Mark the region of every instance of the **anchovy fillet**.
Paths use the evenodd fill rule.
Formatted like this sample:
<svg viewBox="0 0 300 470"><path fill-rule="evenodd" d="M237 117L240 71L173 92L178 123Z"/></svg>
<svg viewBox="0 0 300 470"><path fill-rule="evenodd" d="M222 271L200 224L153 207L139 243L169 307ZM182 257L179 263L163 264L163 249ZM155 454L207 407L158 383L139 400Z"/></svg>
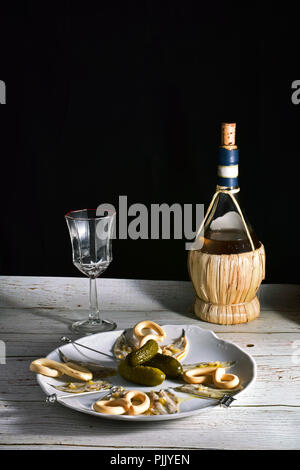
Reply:
<svg viewBox="0 0 300 470"><path fill-rule="evenodd" d="M113 353L115 357L120 360L124 359L129 353L138 348L137 344L132 335L133 335L132 330L121 333L115 342L113 349ZM173 341L172 343L164 346L161 346L162 354L168 355L180 360L185 353L187 345L187 338L184 330L183 329L181 336Z"/></svg>
<svg viewBox="0 0 300 470"><path fill-rule="evenodd" d="M113 353L116 358L116 359L121 360L125 359L127 355L135 349L128 339L125 333L122 333L117 339L115 342L113 349Z"/></svg>
<svg viewBox="0 0 300 470"><path fill-rule="evenodd" d="M85 392L98 391L107 390L111 388L111 384L109 382L101 380L92 380L94 381L84 382L85 383L79 382L68 382L62 385L51 385L57 390L66 392L71 393L81 393Z"/></svg>
<svg viewBox="0 0 300 470"><path fill-rule="evenodd" d="M235 363L234 361L228 362L210 361L212 362L202 362L191 364L182 364L183 369L184 373L185 371L200 367L213 367L211 366L226 368L226 369L232 367Z"/></svg>
<svg viewBox="0 0 300 470"><path fill-rule="evenodd" d="M179 360L182 359L182 358L185 353L187 346L187 338L185 332L183 328L181 336L175 340L170 344L165 346L162 346L162 353L168 355L169 355Z"/></svg>
<svg viewBox="0 0 300 470"><path fill-rule="evenodd" d="M69 362L79 366L84 367L91 371L93 373L93 377L94 379L98 379L105 378L111 376L116 375L116 369L114 368L95 363L91 362L83 362L75 360L69 358L59 349L58 351L61 361L65 363Z"/></svg>
<svg viewBox="0 0 300 470"><path fill-rule="evenodd" d="M232 394L238 390L238 389L231 390L225 389L217 389L197 384L185 384L175 388L175 390L193 395L194 396L202 398L214 398L219 399L223 397L224 395L228 395Z"/></svg>
<svg viewBox="0 0 300 470"><path fill-rule="evenodd" d="M153 415L161 415L179 413L179 399L171 390L167 389L165 390L161 390L157 392L153 391L147 393L150 399L150 407L146 414Z"/></svg>

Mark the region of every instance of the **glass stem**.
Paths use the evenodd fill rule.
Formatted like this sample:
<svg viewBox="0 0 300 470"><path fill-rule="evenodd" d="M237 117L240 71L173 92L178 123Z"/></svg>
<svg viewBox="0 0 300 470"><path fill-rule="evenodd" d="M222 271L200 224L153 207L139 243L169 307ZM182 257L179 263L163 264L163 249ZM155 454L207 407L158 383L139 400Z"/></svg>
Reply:
<svg viewBox="0 0 300 470"><path fill-rule="evenodd" d="M96 278L90 278L90 285L89 296L90 306L89 321L92 322L100 323L101 322L100 318L100 314L98 305L97 288L96 282Z"/></svg>

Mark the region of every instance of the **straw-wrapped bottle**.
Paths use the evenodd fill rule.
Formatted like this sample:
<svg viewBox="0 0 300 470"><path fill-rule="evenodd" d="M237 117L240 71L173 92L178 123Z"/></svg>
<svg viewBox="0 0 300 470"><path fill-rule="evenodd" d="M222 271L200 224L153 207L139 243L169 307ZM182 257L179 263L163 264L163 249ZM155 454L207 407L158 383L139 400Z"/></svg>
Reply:
<svg viewBox="0 0 300 470"><path fill-rule="evenodd" d="M261 283L265 276L265 255L264 246L257 238L245 215L241 210L238 198L239 189L238 182L238 162L239 158L238 149L235 143L236 123L223 123L221 145L219 151L217 188L197 235L193 249L189 252L188 263L189 272L196 294L194 309L196 316L205 321L222 324L232 324L248 322L259 316L260 310L260 305L256 294Z"/></svg>

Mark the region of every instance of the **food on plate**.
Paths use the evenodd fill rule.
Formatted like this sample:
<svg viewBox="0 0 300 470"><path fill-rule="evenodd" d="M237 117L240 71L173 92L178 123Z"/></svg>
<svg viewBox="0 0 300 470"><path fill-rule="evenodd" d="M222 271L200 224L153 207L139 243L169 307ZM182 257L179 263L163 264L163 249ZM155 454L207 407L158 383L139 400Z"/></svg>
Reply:
<svg viewBox="0 0 300 470"><path fill-rule="evenodd" d="M110 367L95 363L91 362L83 362L74 360L69 358L59 349L58 351L60 358L63 363L67 363L71 362L76 365L87 368L87 369L93 373L93 379L98 379L105 378L107 377L116 375L116 368Z"/></svg>
<svg viewBox="0 0 300 470"><path fill-rule="evenodd" d="M179 412L179 398L169 389L157 391L143 392L133 390L127 391L121 387L113 393L108 394L93 405L94 410L101 413L110 414L127 414L138 415L142 414L147 416L152 415L161 415L177 413Z"/></svg>
<svg viewBox="0 0 300 470"><path fill-rule="evenodd" d="M119 365L118 371L123 378L132 382L144 385L154 386L162 383L166 376L170 378L175 378L180 376L182 372L182 366L175 358L158 353L158 345L152 338L140 348L128 354L125 359L123 359Z"/></svg>
<svg viewBox="0 0 300 470"><path fill-rule="evenodd" d="M116 358L120 360L124 359L127 355L143 346L150 340L156 341L158 343L162 342L167 337L162 327L153 321L142 321L134 326L133 330L127 330L120 335L115 342L113 349L113 352ZM175 358L178 360L182 360L187 351L187 339L184 329L181 335L170 344L159 346L158 352ZM155 334L152 334L154 330Z"/></svg>
<svg viewBox="0 0 300 470"><path fill-rule="evenodd" d="M133 390L126 393L124 398L129 401L130 405L128 410L127 413L131 415L138 415L143 413L147 411L150 406L150 401L149 396L145 393L141 391L137 391Z"/></svg>
<svg viewBox="0 0 300 470"><path fill-rule="evenodd" d="M93 374L86 368L70 362L64 364L47 358L41 358L31 362L30 366L30 370L41 374L50 377L59 377L65 375L84 381L92 380Z"/></svg>
<svg viewBox="0 0 300 470"><path fill-rule="evenodd" d="M161 347L162 351L162 354L168 355L173 357L179 361L183 359L185 356L187 352L187 338L185 332L185 330L182 330L182 333L180 337L175 340L171 344L164 346Z"/></svg>
<svg viewBox="0 0 300 470"><path fill-rule="evenodd" d="M97 380L93 380L86 382L68 382L64 384L60 385L52 385L56 390L72 393L79 393L95 391L100 391L107 390L111 388L111 384L109 382L99 379L95 379Z"/></svg>
<svg viewBox="0 0 300 470"><path fill-rule="evenodd" d="M217 388L226 389L232 389L236 388L239 384L239 379L237 375L231 374L227 374L225 368L221 367L207 366L209 367L203 367L193 368L185 371L182 376L185 382L192 384L213 383Z"/></svg>
<svg viewBox="0 0 300 470"><path fill-rule="evenodd" d="M143 346L146 342L152 339L158 342L162 342L166 337L165 332L161 326L154 322L149 320L138 322L133 329L133 333L138 340L139 344L138 345L139 348ZM154 330L155 334L152 333Z"/></svg>
<svg viewBox="0 0 300 470"><path fill-rule="evenodd" d="M185 384L175 388L176 391L187 393L193 396L203 398L214 398L219 399L226 395L233 393L233 392L237 390L219 389L217 389L200 384Z"/></svg>
<svg viewBox="0 0 300 470"><path fill-rule="evenodd" d="M108 394L101 398L107 400L113 398L120 398L125 394L127 390L124 387L120 386L113 386L110 390Z"/></svg>
<svg viewBox="0 0 300 470"><path fill-rule="evenodd" d="M128 402L124 399L122 398L118 398L120 399L98 400L98 401L94 403L93 407L94 411L107 414L116 415L120 415L124 414L128 411L129 405L128 407Z"/></svg>
<svg viewBox="0 0 300 470"><path fill-rule="evenodd" d="M141 391L135 390L131 390L124 393L118 398L111 398L104 400L99 400L94 403L93 407L95 411L107 414L118 415L124 414L133 415L139 415L145 413L149 409L150 405L150 399L147 394Z"/></svg>
<svg viewBox="0 0 300 470"><path fill-rule="evenodd" d="M162 327L151 321L144 321L139 323L132 329L136 340L140 346L138 349L134 340L129 342L125 332L120 336L115 345L115 353L118 346L119 357L123 357L119 366L118 370L121 376L127 380L139 384L152 386L161 384L165 377L175 379L181 376L186 383L193 384L208 384L220 389L235 389L239 384L239 379L236 375L226 373L226 367L230 367L233 363L230 362L222 363L218 361L214 362L181 365L178 359L183 357L186 351L187 345L187 339L184 329L181 336L170 345L162 346L159 353L157 339L160 341L166 336ZM151 330L155 331L155 334L147 333ZM143 342L146 337L148 342Z"/></svg>
<svg viewBox="0 0 300 470"><path fill-rule="evenodd" d="M216 387L226 389L235 389L239 384L239 377L233 374L227 374L225 368L217 368L212 375L214 384Z"/></svg>
<svg viewBox="0 0 300 470"><path fill-rule="evenodd" d="M130 354L126 358L121 361L118 367L119 374L124 378L129 381L135 383L143 385L152 386L160 385L165 379L165 374L159 369L153 367L145 366L141 365L133 367L130 364Z"/></svg>
<svg viewBox="0 0 300 470"><path fill-rule="evenodd" d="M166 390L152 391L147 393L150 399L150 406L146 414L153 415L161 415L177 413L179 412L179 399L171 390L167 389Z"/></svg>
<svg viewBox="0 0 300 470"><path fill-rule="evenodd" d="M236 362L223 362L215 361L213 362L202 362L191 364L182 364L183 370L184 371L189 370L194 368L203 367L221 367L228 368L232 367L235 363Z"/></svg>
<svg viewBox="0 0 300 470"><path fill-rule="evenodd" d="M143 364L143 366L148 366L160 369L163 373L164 372L167 378L177 378L181 376L183 372L182 366L178 360L171 356L166 355L158 353L148 361Z"/></svg>
<svg viewBox="0 0 300 470"><path fill-rule="evenodd" d="M140 365L152 367L160 369L169 378L175 378L179 377L182 373L182 367L179 361L171 356L165 355L157 352L158 348L157 342L150 338L142 347L137 350L132 352L127 356L129 365L133 367Z"/></svg>
<svg viewBox="0 0 300 470"><path fill-rule="evenodd" d="M128 360L129 364L133 367L140 365L150 360L157 354L158 350L158 345L156 341L152 339L150 339L138 349L132 352L128 355Z"/></svg>
<svg viewBox="0 0 300 470"><path fill-rule="evenodd" d="M134 338L132 337L127 337L129 336L127 332L123 332L116 340L113 347L113 353L116 359L120 360L125 359L126 356L138 347L136 345L134 342Z"/></svg>
<svg viewBox="0 0 300 470"><path fill-rule="evenodd" d="M137 323L133 329L124 331L117 339L113 347L117 368L107 366L92 362L84 362L70 359L59 349L60 362L45 358L37 359L30 364L30 370L50 377L57 378L66 375L76 380L63 383L58 381L53 387L60 391L72 394L109 391L92 405L95 412L114 415L159 415L179 413L180 399L175 392L182 392L188 394L192 397L221 399L225 394L231 394L241 389L239 376L226 372L235 362L200 362L189 364L183 364L179 362L186 355L188 343L185 330L170 344L159 344L166 340L166 334L163 327L149 320ZM163 383L166 378L177 380L178 386L171 388L150 391L128 390L120 386L114 386L104 378L117 374L117 370L121 377L130 382L150 387L155 387Z"/></svg>
<svg viewBox="0 0 300 470"><path fill-rule="evenodd" d="M200 368L195 368L188 370L185 371L182 376L185 382L194 384L211 383L212 383L212 374L218 369L215 367L198 367Z"/></svg>

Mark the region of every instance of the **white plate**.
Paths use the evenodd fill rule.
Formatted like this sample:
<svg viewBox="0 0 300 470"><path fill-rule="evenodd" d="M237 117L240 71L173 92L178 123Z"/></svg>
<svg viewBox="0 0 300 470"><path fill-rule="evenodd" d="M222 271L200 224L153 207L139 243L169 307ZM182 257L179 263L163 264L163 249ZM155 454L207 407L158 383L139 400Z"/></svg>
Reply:
<svg viewBox="0 0 300 470"><path fill-rule="evenodd" d="M163 325L167 336L166 343L170 343L181 335L183 328L186 332L188 343L188 349L187 354L181 362L188 364L202 362L222 361L220 362L235 361L234 366L229 370L239 376L242 390L237 392L235 396L245 392L256 379L256 365L252 357L233 343L219 339L212 331L201 328L195 325ZM192 398L187 394L175 392L183 400L180 404L180 412L175 414L148 416L108 415L95 412L92 408L92 403L109 392L105 391L78 397L71 393L72 397L59 401L65 406L81 412L108 419L130 421L157 421L182 418L198 413L218 405L218 400L214 399ZM114 331L105 333L100 333L84 337L75 341L110 354L115 341L123 331ZM106 357L71 344L67 344L60 347L64 354L73 360L99 362L106 365L115 367L116 363ZM128 389L135 389L145 391L164 389L180 385L179 381L173 380L166 380L160 385L156 387L147 387L129 383L118 375L106 379L114 385L121 385ZM61 380L43 376L38 373L37 380L44 392L48 395L55 393L59 396L67 394L53 388L50 384L62 384ZM60 361L57 349L50 353L47 357L56 361Z"/></svg>

